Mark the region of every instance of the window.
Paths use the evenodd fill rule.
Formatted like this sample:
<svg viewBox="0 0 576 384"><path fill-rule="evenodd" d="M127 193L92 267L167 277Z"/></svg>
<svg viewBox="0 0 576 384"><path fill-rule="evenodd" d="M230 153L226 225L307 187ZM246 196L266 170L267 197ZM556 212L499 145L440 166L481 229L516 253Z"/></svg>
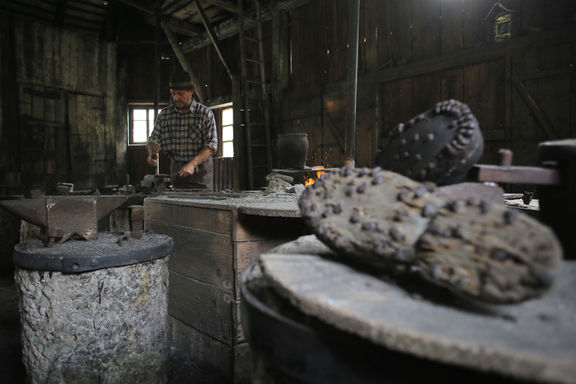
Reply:
<svg viewBox="0 0 576 384"><path fill-rule="evenodd" d="M230 103L212 107L218 127L219 135L219 144L221 157L234 157L234 146L233 142L234 138L233 113L233 108L231 103Z"/></svg>
<svg viewBox="0 0 576 384"><path fill-rule="evenodd" d="M129 145L141 145L145 144L153 129L154 125L154 104L130 104L128 109L129 117ZM163 107L163 104L159 109Z"/></svg>
<svg viewBox="0 0 576 384"><path fill-rule="evenodd" d="M233 138L234 131L233 122L233 107L229 107L222 110L222 157L234 157Z"/></svg>

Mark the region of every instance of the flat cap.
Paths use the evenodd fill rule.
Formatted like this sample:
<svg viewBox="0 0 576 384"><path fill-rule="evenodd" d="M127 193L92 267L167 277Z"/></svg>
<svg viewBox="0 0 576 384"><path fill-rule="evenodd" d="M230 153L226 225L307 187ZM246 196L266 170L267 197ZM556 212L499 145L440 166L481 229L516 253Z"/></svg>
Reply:
<svg viewBox="0 0 576 384"><path fill-rule="evenodd" d="M185 71L180 67L177 67L171 74L169 82L169 89L194 89L194 86L191 80L189 73Z"/></svg>

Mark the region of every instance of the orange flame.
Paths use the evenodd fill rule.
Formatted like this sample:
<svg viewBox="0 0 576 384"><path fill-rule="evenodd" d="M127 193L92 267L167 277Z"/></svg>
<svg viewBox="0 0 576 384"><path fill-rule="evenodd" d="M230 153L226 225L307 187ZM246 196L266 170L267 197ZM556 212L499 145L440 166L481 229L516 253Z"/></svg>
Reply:
<svg viewBox="0 0 576 384"><path fill-rule="evenodd" d="M326 173L323 171L316 171L316 177L314 178L309 178L304 181L304 185L307 186L314 184L315 180L320 178L322 174ZM320 169L324 169L324 167L322 166L318 166L311 168L314 170Z"/></svg>

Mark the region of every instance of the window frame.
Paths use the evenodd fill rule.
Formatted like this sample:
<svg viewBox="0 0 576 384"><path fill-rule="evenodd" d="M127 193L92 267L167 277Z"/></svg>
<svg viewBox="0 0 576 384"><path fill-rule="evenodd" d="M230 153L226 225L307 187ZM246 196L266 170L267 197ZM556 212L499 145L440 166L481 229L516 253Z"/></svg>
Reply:
<svg viewBox="0 0 576 384"><path fill-rule="evenodd" d="M216 105L210 107L214 113L217 126L218 136L218 146L217 157L223 157L223 147L225 142L229 142L234 143L235 137L234 120L234 116L232 119L232 124L226 125L227 126L231 126L233 131L233 136L232 140L223 141L223 127L224 129L223 120L223 111L226 110L231 109L234 114L234 108L232 102L225 103ZM233 156L226 158L233 158L237 156L233 153Z"/></svg>
<svg viewBox="0 0 576 384"><path fill-rule="evenodd" d="M154 121L150 126L150 122L149 118L150 114L150 110L154 111L154 103L146 102L132 102L128 103L127 114L128 114L127 118L128 122L127 127L127 142L128 146L145 146L147 142L134 142L134 121L133 111L137 109L146 109L147 125L147 134L146 139L149 137L154 127ZM165 103L160 103L158 106L158 112L169 104Z"/></svg>

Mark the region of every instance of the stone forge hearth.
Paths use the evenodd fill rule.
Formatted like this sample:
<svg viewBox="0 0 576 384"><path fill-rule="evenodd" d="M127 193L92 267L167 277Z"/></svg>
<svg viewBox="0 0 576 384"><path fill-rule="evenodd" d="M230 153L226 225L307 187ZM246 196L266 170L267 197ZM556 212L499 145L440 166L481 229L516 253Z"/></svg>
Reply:
<svg viewBox="0 0 576 384"><path fill-rule="evenodd" d="M305 186L313 184L323 173L331 171L321 166L316 166L314 167L306 167L303 169L272 169L271 173L266 176L266 181L267 187L265 193L285 192L300 193L304 190Z"/></svg>

